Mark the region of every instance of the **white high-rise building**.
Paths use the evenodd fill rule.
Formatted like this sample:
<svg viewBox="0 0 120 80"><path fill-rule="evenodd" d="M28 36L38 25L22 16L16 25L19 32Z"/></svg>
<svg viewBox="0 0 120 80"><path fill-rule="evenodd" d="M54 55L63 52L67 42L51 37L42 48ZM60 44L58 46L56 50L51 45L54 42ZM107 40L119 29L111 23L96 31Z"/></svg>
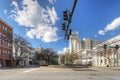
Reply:
<svg viewBox="0 0 120 80"><path fill-rule="evenodd" d="M92 43L91 45L92 41L91 43L92 40L89 38L85 38L83 39L85 44L85 49L87 50L91 50L91 49Z"/></svg>
<svg viewBox="0 0 120 80"><path fill-rule="evenodd" d="M70 49L70 53L73 53L79 50L79 43L78 32L74 32L73 31L72 36L70 36L69 46L70 45L69 47Z"/></svg>
<svg viewBox="0 0 120 80"><path fill-rule="evenodd" d="M81 40L78 38L78 32L73 32L70 38L70 39L69 43L70 53L74 53L80 50L91 50L97 43L98 45L98 41L94 40L92 40L89 38L85 38Z"/></svg>
<svg viewBox="0 0 120 80"><path fill-rule="evenodd" d="M75 54L75 56L77 56L78 57L78 61L80 63L80 59L82 59L83 60L84 59L84 60L87 65L86 60L90 61L89 58L91 57L91 51L93 47L94 47L96 44L98 44L98 41L95 40L92 40L90 38L85 38L81 40L79 39L79 37L78 37L78 32L73 32L72 35L70 36L70 41L69 41L69 44L70 46L69 46L70 51L69 51L71 54ZM81 56L83 57L81 58ZM82 58L84 58L82 59ZM77 60L77 59L76 60ZM76 62L75 63L76 63Z"/></svg>

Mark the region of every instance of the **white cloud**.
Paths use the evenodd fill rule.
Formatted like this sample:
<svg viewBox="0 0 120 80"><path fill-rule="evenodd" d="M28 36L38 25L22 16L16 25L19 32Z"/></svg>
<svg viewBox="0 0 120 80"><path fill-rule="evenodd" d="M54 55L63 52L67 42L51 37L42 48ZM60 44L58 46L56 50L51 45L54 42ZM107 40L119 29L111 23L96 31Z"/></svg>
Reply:
<svg viewBox="0 0 120 80"><path fill-rule="evenodd" d="M99 30L98 34L99 32L99 35L105 35L105 32L103 30Z"/></svg>
<svg viewBox="0 0 120 80"><path fill-rule="evenodd" d="M106 32L115 30L119 28L120 28L120 17L119 17L115 19L109 24L103 29L105 30L101 30L98 32L100 35L104 35Z"/></svg>
<svg viewBox="0 0 120 80"><path fill-rule="evenodd" d="M109 31L114 30L120 27L120 17L116 18L116 19L111 22L113 23L108 24L105 29L105 31Z"/></svg>
<svg viewBox="0 0 120 80"><path fill-rule="evenodd" d="M3 14L7 14L7 10L2 11L5 13Z"/></svg>
<svg viewBox="0 0 120 80"><path fill-rule="evenodd" d="M68 48L65 47L65 48L62 49L64 50L58 51L58 54L65 54L67 49L68 52Z"/></svg>
<svg viewBox="0 0 120 80"><path fill-rule="evenodd" d="M53 3L57 0L48 0L51 4L55 4Z"/></svg>
<svg viewBox="0 0 120 80"><path fill-rule="evenodd" d="M94 37L97 37L97 34L95 34Z"/></svg>
<svg viewBox="0 0 120 80"><path fill-rule="evenodd" d="M12 1L11 5L13 5L17 8L18 7L18 3L16 1Z"/></svg>
<svg viewBox="0 0 120 80"><path fill-rule="evenodd" d="M52 25L55 24L56 20L60 19L57 17L57 13L55 12L55 8L53 6L51 10L49 7L47 7L49 16L50 16L50 19L52 23Z"/></svg>
<svg viewBox="0 0 120 80"><path fill-rule="evenodd" d="M15 8L12 11L11 9L11 14L10 16L17 22L18 22L19 25L24 26L29 28L29 31L28 29L26 34L28 37L33 39L34 38L40 39L44 42L54 42L59 40L59 38L57 34L58 30L57 27L54 26L57 20L59 20L59 19L56 12L54 7L51 8L47 6L46 8L43 7L39 4L38 4L37 0L23 0L21 5L22 6L18 6L18 3L14 1L12 2L12 6L13 4ZM23 8L21 9L19 9L19 7Z"/></svg>

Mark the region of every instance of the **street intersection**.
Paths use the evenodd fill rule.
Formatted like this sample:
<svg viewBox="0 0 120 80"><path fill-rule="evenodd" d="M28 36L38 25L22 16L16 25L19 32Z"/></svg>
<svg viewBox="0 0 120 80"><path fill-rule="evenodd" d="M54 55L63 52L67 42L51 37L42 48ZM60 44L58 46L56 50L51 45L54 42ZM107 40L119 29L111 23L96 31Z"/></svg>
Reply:
<svg viewBox="0 0 120 80"><path fill-rule="evenodd" d="M120 80L120 75L119 77L120 71L118 70L109 69L103 68L97 68L93 67L89 68L58 68L42 67L34 67L32 68L24 68L8 69L0 69L0 80Z"/></svg>

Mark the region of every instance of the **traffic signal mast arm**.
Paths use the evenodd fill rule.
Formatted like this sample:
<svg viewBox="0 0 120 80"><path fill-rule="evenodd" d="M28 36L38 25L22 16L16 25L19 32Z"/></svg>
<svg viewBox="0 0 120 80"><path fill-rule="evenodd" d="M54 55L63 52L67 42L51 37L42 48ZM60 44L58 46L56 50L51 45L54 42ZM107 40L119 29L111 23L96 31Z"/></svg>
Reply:
<svg viewBox="0 0 120 80"><path fill-rule="evenodd" d="M112 48L119 49L120 48L119 45L114 45L116 46L108 46L108 48ZM107 45L105 44L103 45L104 49L107 49Z"/></svg>
<svg viewBox="0 0 120 80"><path fill-rule="evenodd" d="M72 29L69 29L70 24L72 19L73 14L76 6L77 0L74 0L74 3L71 11L67 10L63 11L63 18L65 22L62 24L62 30L66 31L65 38L65 39L69 40L69 37L72 33Z"/></svg>
<svg viewBox="0 0 120 80"><path fill-rule="evenodd" d="M69 30L69 26L71 22L74 11L76 6L77 0L74 0L74 4L73 5L71 13L70 11L70 16L68 21L67 32Z"/></svg>

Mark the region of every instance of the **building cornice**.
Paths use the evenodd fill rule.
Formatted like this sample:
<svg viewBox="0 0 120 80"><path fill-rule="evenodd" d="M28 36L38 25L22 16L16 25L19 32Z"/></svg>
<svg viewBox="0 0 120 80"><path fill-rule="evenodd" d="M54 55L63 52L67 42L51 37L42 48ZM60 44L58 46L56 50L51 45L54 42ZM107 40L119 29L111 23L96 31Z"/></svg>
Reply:
<svg viewBox="0 0 120 80"><path fill-rule="evenodd" d="M12 29L14 28L12 27L2 19L0 17L0 21Z"/></svg>

